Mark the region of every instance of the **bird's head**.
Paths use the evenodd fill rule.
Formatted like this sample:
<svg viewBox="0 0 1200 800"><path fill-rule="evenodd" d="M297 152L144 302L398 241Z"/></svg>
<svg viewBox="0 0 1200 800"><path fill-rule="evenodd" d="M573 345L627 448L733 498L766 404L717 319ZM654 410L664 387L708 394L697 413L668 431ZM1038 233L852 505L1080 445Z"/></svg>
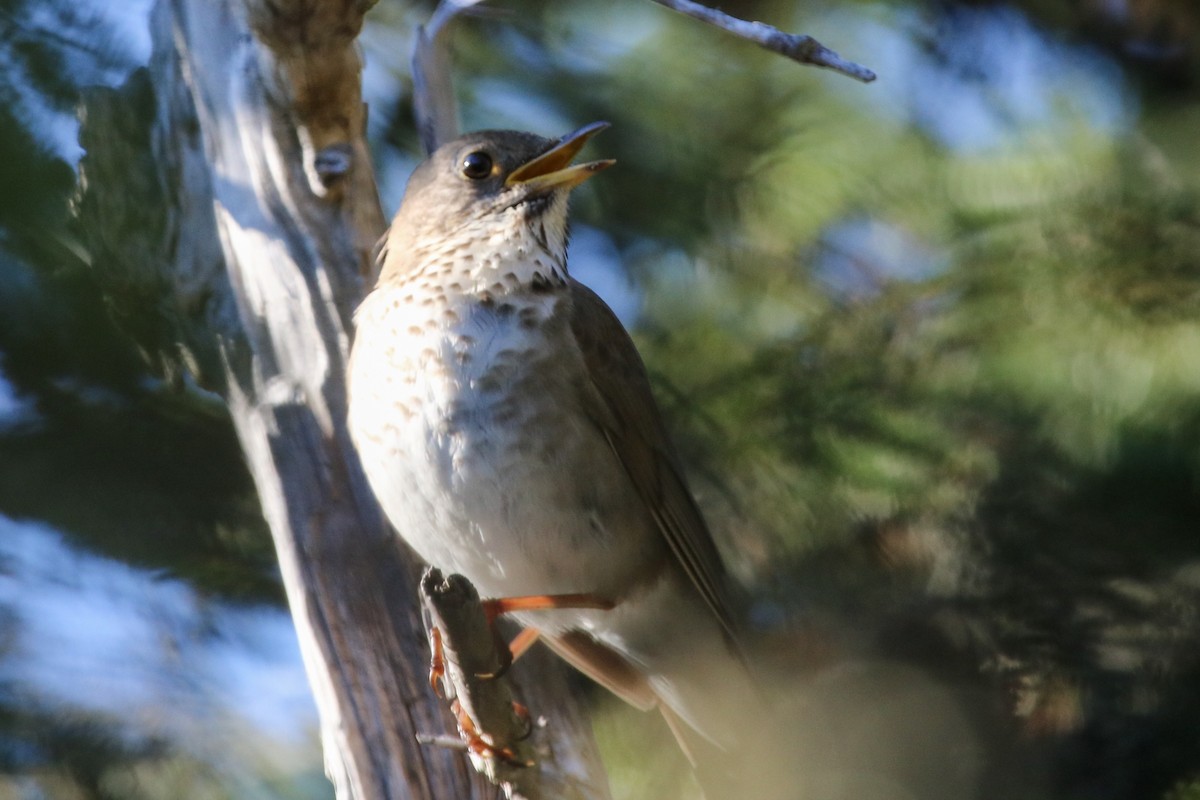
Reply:
<svg viewBox="0 0 1200 800"><path fill-rule="evenodd" d="M388 237L389 261L396 257L408 261L433 254L436 248L472 245L482 241L503 241L522 226L538 231L551 255L564 256L567 236L567 201L570 190L615 161L609 159L577 164L570 163L589 139L609 124L597 121L556 140L518 131L484 131L467 134L440 147L414 171Z"/></svg>

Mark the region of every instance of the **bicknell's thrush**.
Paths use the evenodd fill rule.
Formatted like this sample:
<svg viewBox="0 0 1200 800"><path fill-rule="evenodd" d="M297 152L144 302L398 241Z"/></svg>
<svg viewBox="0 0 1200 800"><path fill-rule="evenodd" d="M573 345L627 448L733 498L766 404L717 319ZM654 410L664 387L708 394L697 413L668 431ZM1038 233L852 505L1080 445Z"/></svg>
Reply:
<svg viewBox="0 0 1200 800"><path fill-rule="evenodd" d="M516 614L567 661L640 709L660 706L682 740L690 728L720 748L730 745L728 709L746 693L730 681L750 683L738 660L721 559L668 441L641 359L618 319L598 296L567 273L569 190L614 162L607 160L571 165L576 154L605 124L596 122L556 141L518 131L471 133L441 147L416 169L381 250L381 275L356 314L357 330L349 369L350 427L369 482L395 529L428 564L465 575L485 597L585 595L612 603L612 609L565 608Z"/></svg>

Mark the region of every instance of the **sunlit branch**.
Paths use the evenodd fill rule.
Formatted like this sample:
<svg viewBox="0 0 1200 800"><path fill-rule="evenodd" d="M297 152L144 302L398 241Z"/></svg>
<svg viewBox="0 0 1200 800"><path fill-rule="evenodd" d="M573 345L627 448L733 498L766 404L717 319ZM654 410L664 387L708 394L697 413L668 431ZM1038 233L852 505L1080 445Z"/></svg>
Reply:
<svg viewBox="0 0 1200 800"><path fill-rule="evenodd" d="M874 81L877 75L865 66L844 59L812 37L805 35L788 34L770 25L756 21L749 21L731 16L719 10L688 0L653 0L660 4L724 30L798 62L827 68L864 82Z"/></svg>

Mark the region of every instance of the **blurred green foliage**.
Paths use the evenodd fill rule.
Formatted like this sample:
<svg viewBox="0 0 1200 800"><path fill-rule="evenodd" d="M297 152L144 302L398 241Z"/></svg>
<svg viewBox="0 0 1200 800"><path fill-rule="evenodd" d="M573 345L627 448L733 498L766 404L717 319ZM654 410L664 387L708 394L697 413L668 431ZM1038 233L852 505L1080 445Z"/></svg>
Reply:
<svg viewBox="0 0 1200 800"><path fill-rule="evenodd" d="M793 65L678 17L630 4L521 5L498 37L494 20L476 21L459 37L466 108L484 107L488 126L608 118L615 125L594 147L620 163L580 201L578 217L613 234L643 296L635 333L698 489L732 562L771 623L779 660L793 669L810 669L811 625L839 658L897 658L978 686L974 672L1012 705L983 727L1042 737L1016 764L983 783L981 796L1158 797L1200 761L1200 739L1185 730L1200 708L1196 693L1200 486L1196 442L1200 390L1200 205L1193 39L1163 41L1169 66L1124 48L1117 22L1088 19L1086 8L1030 4L1031 18L1000 6L858 6L797 11L789 3L746 3L728 10L815 34L852 58L907 67L867 88ZM477 90L482 83L536 94L509 119ZM947 104L967 96L984 110L941 106L934 94L948 85ZM1128 37L1140 36L1150 23L1131 17ZM963 53L955 38L980 43L981 53ZM1043 48L1053 56L1020 58L1023 47ZM779 636L775 613L799 629ZM922 797L938 796L931 785L907 786ZM1184 7L1162 3L1163 13L1190 15Z"/></svg>

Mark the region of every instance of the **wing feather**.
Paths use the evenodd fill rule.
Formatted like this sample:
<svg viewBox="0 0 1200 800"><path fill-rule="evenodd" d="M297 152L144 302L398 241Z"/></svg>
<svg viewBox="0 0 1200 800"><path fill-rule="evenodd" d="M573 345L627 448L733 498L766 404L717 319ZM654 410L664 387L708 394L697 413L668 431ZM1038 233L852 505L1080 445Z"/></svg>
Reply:
<svg viewBox="0 0 1200 800"><path fill-rule="evenodd" d="M586 412L600 429L627 473L673 555L718 620L732 644L736 638L727 594L725 569L710 532L684 480L653 397L643 364L633 343L616 316L596 294L583 285L571 279L573 309L572 329L590 375L590 386L584 387Z"/></svg>

